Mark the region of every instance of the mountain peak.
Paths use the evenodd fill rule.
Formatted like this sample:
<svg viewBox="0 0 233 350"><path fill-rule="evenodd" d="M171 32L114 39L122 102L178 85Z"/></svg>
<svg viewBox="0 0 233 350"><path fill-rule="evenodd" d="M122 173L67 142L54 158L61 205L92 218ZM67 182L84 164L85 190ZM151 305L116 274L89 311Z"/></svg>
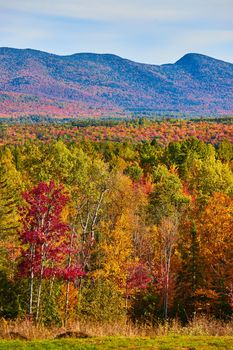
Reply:
<svg viewBox="0 0 233 350"><path fill-rule="evenodd" d="M197 53L188 53L175 62L175 64L183 65L192 64L195 62L201 62L210 60L214 60L214 58L201 54Z"/></svg>
<svg viewBox="0 0 233 350"><path fill-rule="evenodd" d="M211 64L215 62L217 63L232 64L209 56L203 54L195 53L188 53L175 62L175 64L183 66L197 64L205 65L210 63Z"/></svg>

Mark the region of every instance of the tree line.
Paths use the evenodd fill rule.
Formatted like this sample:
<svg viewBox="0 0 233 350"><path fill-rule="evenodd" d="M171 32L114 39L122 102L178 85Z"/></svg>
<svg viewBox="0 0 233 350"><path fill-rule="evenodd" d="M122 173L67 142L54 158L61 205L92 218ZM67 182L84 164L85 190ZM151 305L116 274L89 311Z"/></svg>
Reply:
<svg viewBox="0 0 233 350"><path fill-rule="evenodd" d="M232 255L233 199L233 145L227 140L215 146L191 138L180 142L171 142L166 146L160 146L156 141L135 143L127 142L67 142L60 140L45 143L39 140L28 141L20 145L7 144L0 148L0 317L9 318L28 317L37 323L52 324L65 324L68 320L87 319L99 321L110 321L127 317L135 322L155 324L158 320L179 317L184 323L190 320L197 314L205 314L230 320L233 306Z"/></svg>

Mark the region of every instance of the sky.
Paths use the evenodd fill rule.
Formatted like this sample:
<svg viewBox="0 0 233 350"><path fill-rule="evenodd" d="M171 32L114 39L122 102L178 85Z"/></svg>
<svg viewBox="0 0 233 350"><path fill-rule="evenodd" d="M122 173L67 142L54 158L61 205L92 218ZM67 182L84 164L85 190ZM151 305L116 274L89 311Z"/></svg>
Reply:
<svg viewBox="0 0 233 350"><path fill-rule="evenodd" d="M139 62L156 64L173 63L187 53L192 52L204 54L233 63L233 0L0 0L0 47L31 48L58 54L65 55L81 52L110 53Z"/></svg>

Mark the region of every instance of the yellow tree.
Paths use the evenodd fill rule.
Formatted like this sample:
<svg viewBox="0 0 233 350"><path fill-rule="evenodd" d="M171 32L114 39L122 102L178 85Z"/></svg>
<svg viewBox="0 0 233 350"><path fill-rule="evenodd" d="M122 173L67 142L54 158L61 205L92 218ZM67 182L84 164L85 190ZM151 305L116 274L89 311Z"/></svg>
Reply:
<svg viewBox="0 0 233 350"><path fill-rule="evenodd" d="M16 259L19 252L17 241L17 230L19 226L19 221L18 223L19 216L17 211L17 207L18 203L21 184L21 177L19 173L16 169L14 165L13 158L12 154L10 150L6 148L0 155L0 251L1 255L0 264L0 268L5 268L9 267L9 271L13 272L12 268L12 264Z"/></svg>
<svg viewBox="0 0 233 350"><path fill-rule="evenodd" d="M205 266L206 270L205 275L207 283L207 289L214 295L218 294L218 303L220 303L220 299L226 299L227 294L232 282L233 275L232 273L233 257L232 253L233 249L232 231L233 223L233 198L221 193L214 193L210 199L201 216L197 226L200 237L200 246L201 252L205 261Z"/></svg>
<svg viewBox="0 0 233 350"><path fill-rule="evenodd" d="M135 253L135 240L136 240L139 222L139 216L140 207L144 205L145 198L144 194L134 186L133 182L127 176L117 173L112 180L112 185L109 192L107 205L105 209L107 214L101 224L102 239L100 243L101 268L98 272L98 276L102 276L114 282L122 292L125 292L128 269L132 263L137 261L138 259Z"/></svg>

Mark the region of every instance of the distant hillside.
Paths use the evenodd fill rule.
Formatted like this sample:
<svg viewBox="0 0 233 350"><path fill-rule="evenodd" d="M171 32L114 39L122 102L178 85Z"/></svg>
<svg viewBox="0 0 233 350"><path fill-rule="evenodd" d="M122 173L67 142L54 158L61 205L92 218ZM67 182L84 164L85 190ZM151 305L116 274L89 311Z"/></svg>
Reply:
<svg viewBox="0 0 233 350"><path fill-rule="evenodd" d="M83 53L66 56L60 56L29 49L0 48L0 116L39 115L47 115L56 117L95 115L111 115L137 113L179 113L199 115L233 115L233 64L224 62L204 55L189 53L173 64L157 65L141 64L109 54L101 54Z"/></svg>

